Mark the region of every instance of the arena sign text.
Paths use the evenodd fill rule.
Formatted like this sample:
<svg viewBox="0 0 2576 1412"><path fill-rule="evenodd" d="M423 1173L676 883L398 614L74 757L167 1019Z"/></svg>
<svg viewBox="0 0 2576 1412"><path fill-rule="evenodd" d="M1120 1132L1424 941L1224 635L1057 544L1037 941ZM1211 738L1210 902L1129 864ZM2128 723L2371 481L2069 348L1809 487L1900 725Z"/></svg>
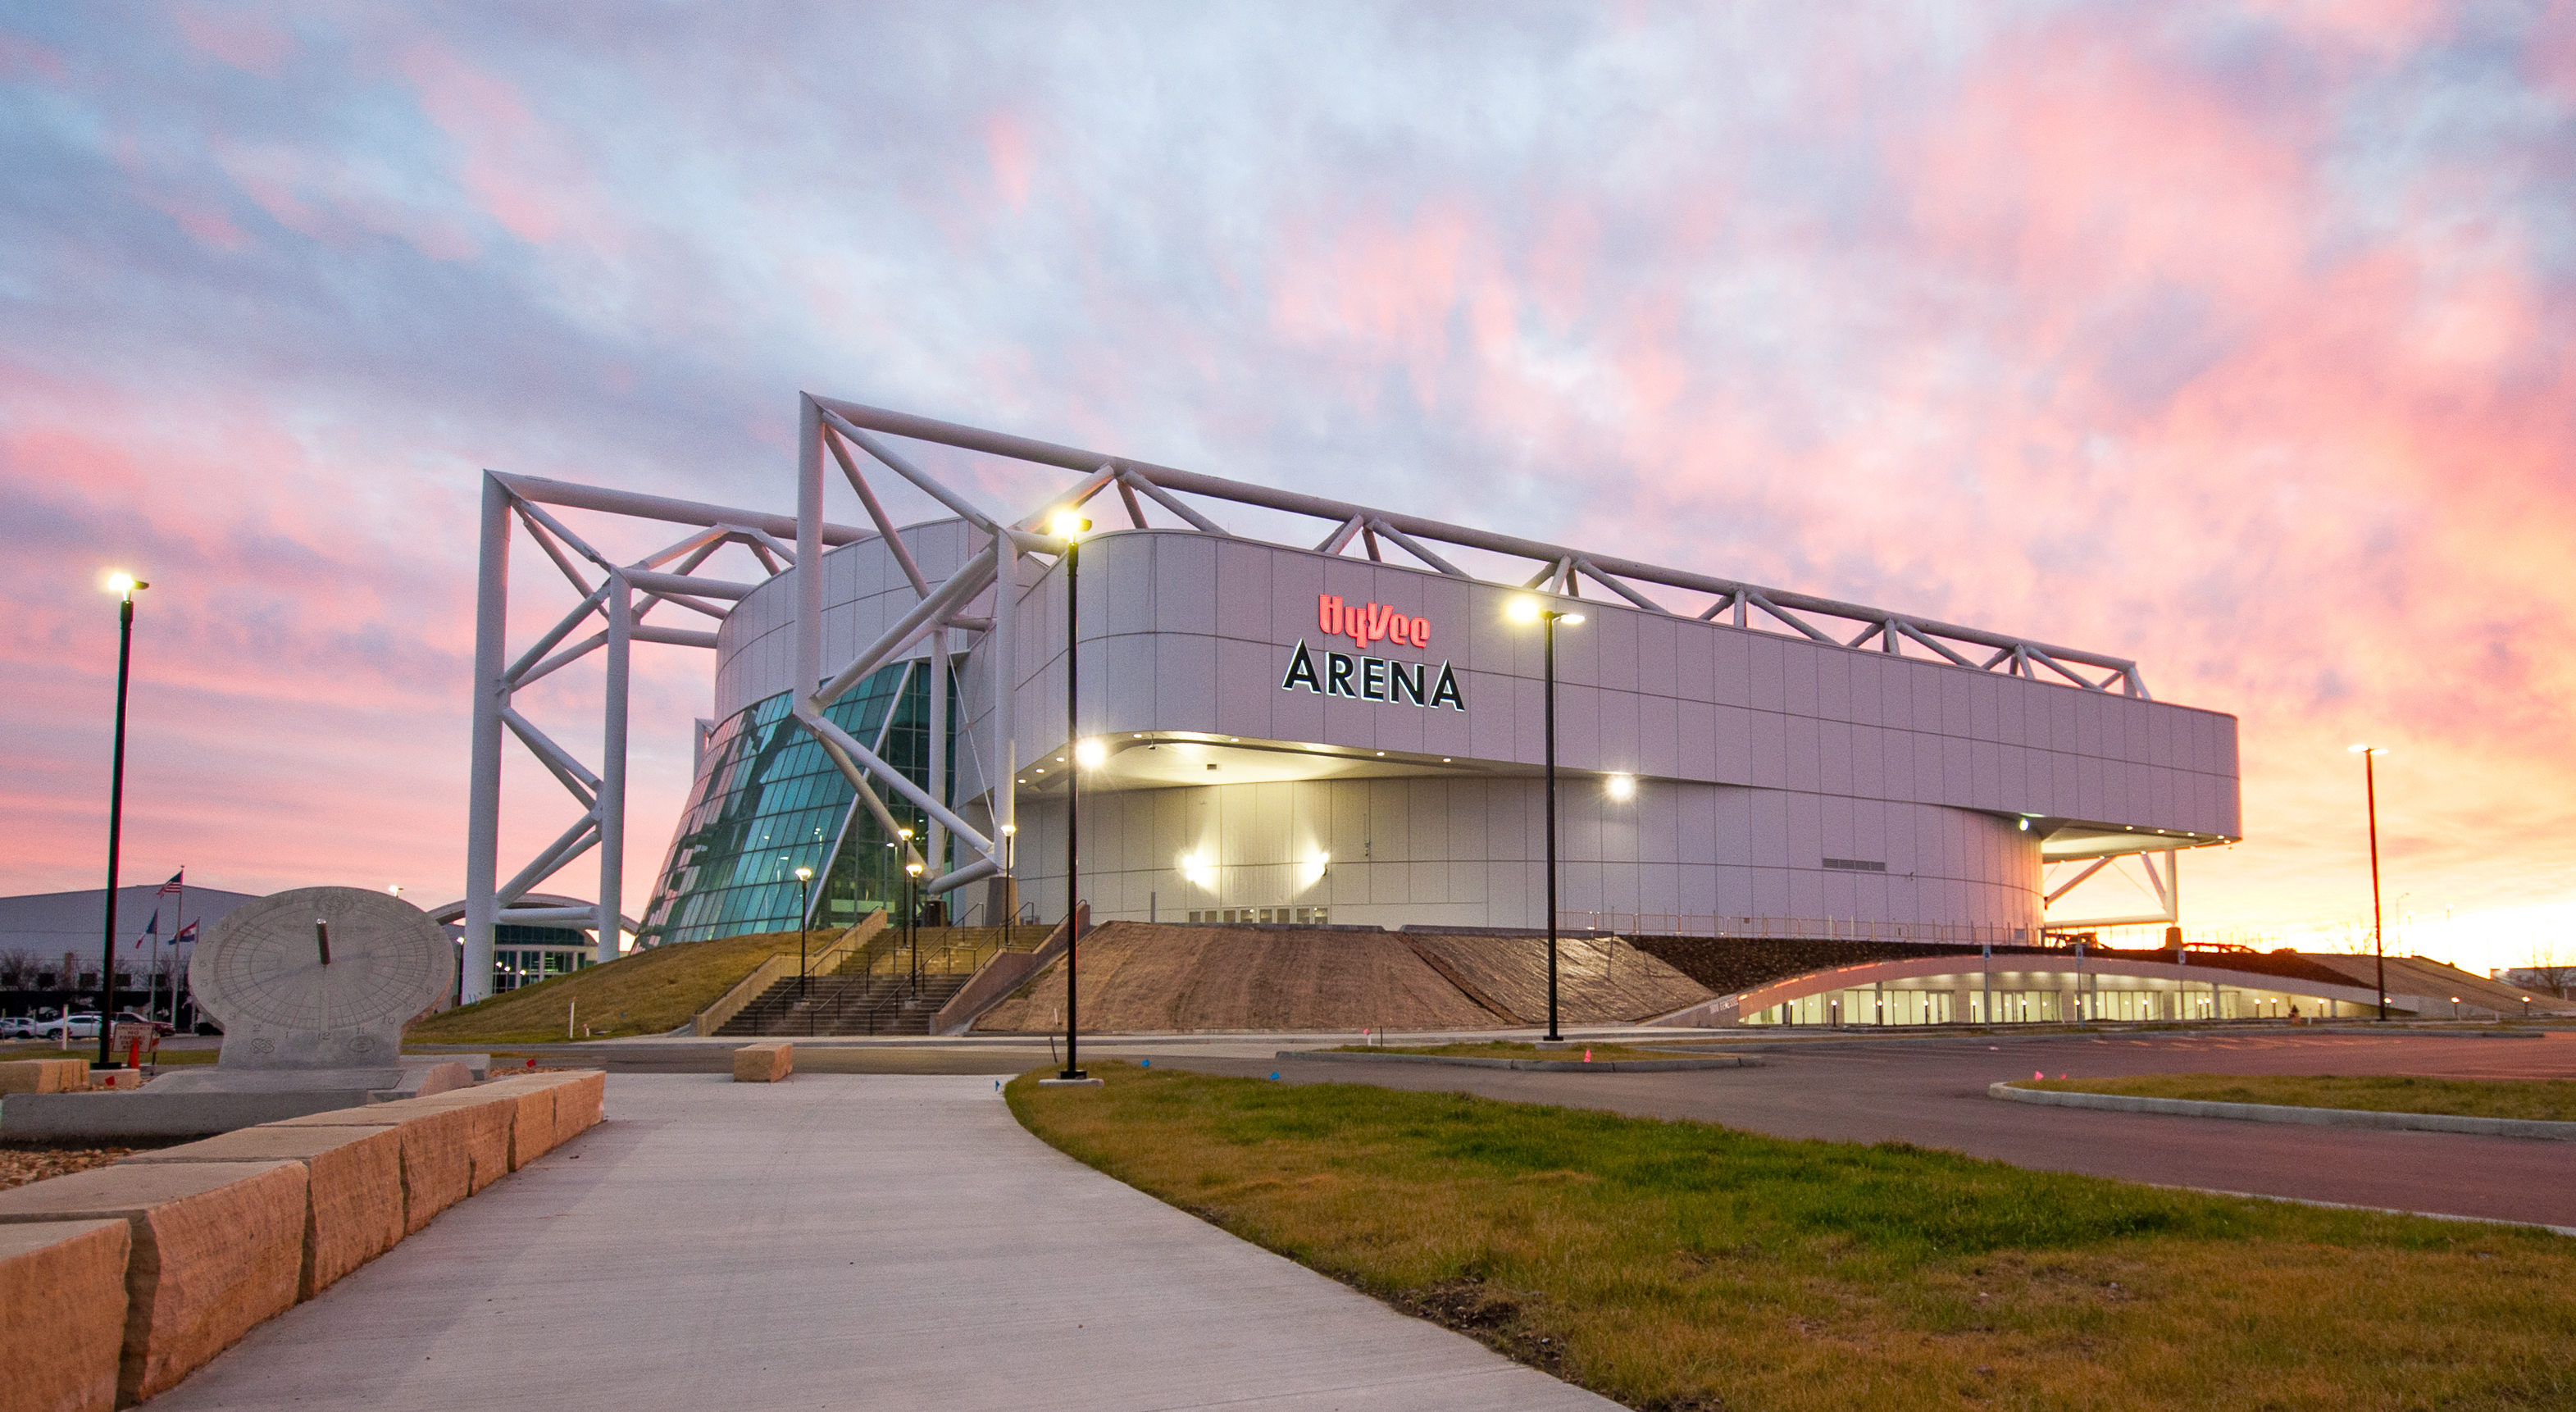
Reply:
<svg viewBox="0 0 2576 1412"><path fill-rule="evenodd" d="M1280 686L1282 690L1304 689L1318 694L1436 709L1444 706L1464 712L1464 702L1451 664L1443 660L1434 676L1428 662L1407 662L1334 650L1322 651L1320 672L1316 655L1302 638L1296 644ZM1351 605L1335 595L1319 595L1318 626L1327 637L1345 637L1362 649L1381 639L1427 649L1430 621L1381 604Z"/></svg>

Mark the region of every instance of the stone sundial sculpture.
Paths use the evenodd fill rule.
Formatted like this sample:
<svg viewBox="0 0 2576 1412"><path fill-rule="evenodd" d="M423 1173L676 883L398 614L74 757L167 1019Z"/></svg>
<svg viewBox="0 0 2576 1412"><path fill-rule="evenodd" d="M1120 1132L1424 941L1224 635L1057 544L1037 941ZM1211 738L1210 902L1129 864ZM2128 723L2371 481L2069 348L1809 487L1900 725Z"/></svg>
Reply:
<svg viewBox="0 0 2576 1412"><path fill-rule="evenodd" d="M360 1104L373 1097L436 1091L469 1081L463 1065L401 1061L403 1027L453 990L455 949L443 929L417 908L385 893L351 887L316 887L277 893L242 906L224 918L198 946L189 966L189 985L199 1009L222 1025L225 1038L214 1070L166 1074L145 1088L154 1093L334 1093Z"/></svg>

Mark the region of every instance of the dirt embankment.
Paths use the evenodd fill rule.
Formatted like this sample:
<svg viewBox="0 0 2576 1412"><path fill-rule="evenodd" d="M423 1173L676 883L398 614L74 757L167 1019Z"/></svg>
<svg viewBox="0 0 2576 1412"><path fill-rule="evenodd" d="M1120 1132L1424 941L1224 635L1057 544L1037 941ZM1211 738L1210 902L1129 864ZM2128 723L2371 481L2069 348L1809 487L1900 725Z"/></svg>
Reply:
<svg viewBox="0 0 2576 1412"><path fill-rule="evenodd" d="M1095 930L1082 941L1080 1011L1084 1029L1111 1032L1376 1029L1467 1030L1543 1023L1546 1013L1545 943L1542 939L1237 926L1181 926L1112 922ZM1708 992L1672 968L1619 941L1565 941L1560 950L1560 1015L1565 1023L1623 1022L1668 1012L1707 998ZM1061 1026L1064 1001L1063 963L1059 960L981 1018L973 1028L982 1033L1042 1032Z"/></svg>

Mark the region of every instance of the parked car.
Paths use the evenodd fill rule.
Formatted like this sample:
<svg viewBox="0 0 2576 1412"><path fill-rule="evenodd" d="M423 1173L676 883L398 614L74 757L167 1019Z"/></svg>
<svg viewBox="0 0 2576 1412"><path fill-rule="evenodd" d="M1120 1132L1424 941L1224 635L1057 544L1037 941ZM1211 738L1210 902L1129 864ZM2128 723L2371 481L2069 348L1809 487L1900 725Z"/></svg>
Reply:
<svg viewBox="0 0 2576 1412"><path fill-rule="evenodd" d="M174 1033L174 1028L170 1023L156 1019L152 1019L131 1010L119 1011L112 1024L151 1024L157 1037L166 1037Z"/></svg>
<svg viewBox="0 0 2576 1412"><path fill-rule="evenodd" d="M36 1036L36 1021L26 1017L0 1018L0 1039L30 1039Z"/></svg>
<svg viewBox="0 0 2576 1412"><path fill-rule="evenodd" d="M48 1040L71 1039L96 1039L99 1034L100 1017L96 1012L74 1014L44 1022L36 1027L35 1037Z"/></svg>

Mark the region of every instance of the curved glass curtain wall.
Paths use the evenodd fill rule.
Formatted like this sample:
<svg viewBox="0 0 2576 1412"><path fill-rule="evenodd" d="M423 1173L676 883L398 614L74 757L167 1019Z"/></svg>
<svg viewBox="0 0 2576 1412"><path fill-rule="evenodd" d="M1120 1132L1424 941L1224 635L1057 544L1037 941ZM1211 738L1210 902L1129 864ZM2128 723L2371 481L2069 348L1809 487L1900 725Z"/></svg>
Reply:
<svg viewBox="0 0 2576 1412"><path fill-rule="evenodd" d="M795 724L784 692L745 708L718 725L707 739L705 767L696 780L639 933L638 946L693 941L798 927L796 867L815 867L822 875L814 891L813 924L819 928L843 928L881 905L900 911L905 883L898 849L809 733ZM928 782L928 663L908 662L879 669L824 714L917 784ZM923 836L924 823L916 807L889 792L885 799L898 824Z"/></svg>

